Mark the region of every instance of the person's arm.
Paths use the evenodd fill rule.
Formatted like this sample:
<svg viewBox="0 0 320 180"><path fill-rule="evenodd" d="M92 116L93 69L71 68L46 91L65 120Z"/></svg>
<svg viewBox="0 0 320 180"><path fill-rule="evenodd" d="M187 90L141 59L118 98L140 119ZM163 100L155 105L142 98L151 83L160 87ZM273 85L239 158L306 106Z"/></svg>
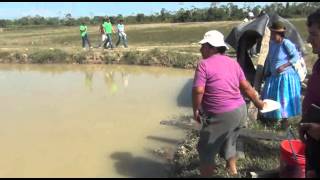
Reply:
<svg viewBox="0 0 320 180"><path fill-rule="evenodd" d="M195 73L193 85L192 94L192 100L193 108L194 120L195 120L200 123L199 108L200 110L202 99L203 99L203 95L205 91L206 77L206 67L202 60L200 61L197 66Z"/></svg>
<svg viewBox="0 0 320 180"><path fill-rule="evenodd" d="M288 55L289 58L288 62L280 66L277 70L278 73L280 73L284 71L287 67L291 66L297 62L299 58L299 53L296 48L294 44L289 42L289 40L284 40L283 45L284 50Z"/></svg>
<svg viewBox="0 0 320 180"><path fill-rule="evenodd" d="M271 59L270 58L271 54L270 56L270 52L269 52L265 61L264 66L263 78L264 80L268 77L271 76L270 63Z"/></svg>
<svg viewBox="0 0 320 180"><path fill-rule="evenodd" d="M104 28L101 24L99 27L99 33L102 34L104 33Z"/></svg>
<svg viewBox="0 0 320 180"><path fill-rule="evenodd" d="M320 124L318 123L300 123L299 130L300 131L305 132L313 138L318 141L320 140Z"/></svg>
<svg viewBox="0 0 320 180"><path fill-rule="evenodd" d="M204 92L204 87L194 87L192 90L192 94L193 110L194 120L198 121L200 123L199 109L200 109L201 104Z"/></svg>
<svg viewBox="0 0 320 180"><path fill-rule="evenodd" d="M282 65L278 68L277 67L277 72L280 74L281 73L288 67L292 65L292 63L290 62L288 62Z"/></svg>
<svg viewBox="0 0 320 180"><path fill-rule="evenodd" d="M237 70L237 74L239 79L239 87L240 91L250 99L257 108L262 109L264 109L263 108L265 104L261 99L260 101L258 94L248 81L247 81L243 71L238 63L235 69L236 72Z"/></svg>
<svg viewBox="0 0 320 180"><path fill-rule="evenodd" d="M258 94L250 84L247 80L241 80L240 83L240 90L247 96L248 96L255 106L260 109L263 109L264 105L264 103L261 99L260 101Z"/></svg>

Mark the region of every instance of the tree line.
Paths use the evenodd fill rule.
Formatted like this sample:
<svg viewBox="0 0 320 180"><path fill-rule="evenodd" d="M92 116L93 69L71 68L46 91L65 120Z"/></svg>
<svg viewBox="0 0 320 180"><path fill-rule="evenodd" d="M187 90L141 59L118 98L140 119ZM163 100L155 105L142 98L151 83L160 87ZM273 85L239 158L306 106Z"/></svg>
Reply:
<svg viewBox="0 0 320 180"><path fill-rule="evenodd" d="M151 15L146 15L142 13L138 13L137 15L123 16L120 14L116 16L110 16L110 19L113 24L119 19L123 19L126 24L157 23L167 23L190 22L220 21L229 20L240 20L244 19L249 11L253 12L257 16L260 10L264 10L268 13L276 13L285 18L290 18L307 17L312 12L319 8L320 8L320 2L304 2L300 3L294 2L288 2L284 5L281 3L273 3L262 7L258 5L252 8L248 7L243 8L231 3L224 5L218 6L218 3L211 3L210 7L206 8L199 8L193 7L187 10L182 8L174 12L170 12L163 8L159 13L155 13ZM4 19L0 19L0 28L6 28L24 26L72 26L79 25L82 21L89 25L97 25L101 23L103 16L86 17L74 18L69 12L64 18L52 17L43 17L39 15L33 16L28 16L13 20Z"/></svg>

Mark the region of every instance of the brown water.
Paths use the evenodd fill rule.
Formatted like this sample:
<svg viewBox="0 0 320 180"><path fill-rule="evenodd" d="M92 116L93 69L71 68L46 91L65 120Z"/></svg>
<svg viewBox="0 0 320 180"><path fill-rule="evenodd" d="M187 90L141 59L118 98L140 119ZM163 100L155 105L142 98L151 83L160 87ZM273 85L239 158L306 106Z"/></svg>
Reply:
<svg viewBox="0 0 320 180"><path fill-rule="evenodd" d="M163 161L158 159L150 152L154 149L161 147L175 147L174 142L183 138L185 132L176 128L160 125L159 122L183 114L191 115L191 109L178 104L180 94L183 88L193 75L194 71L155 67L151 67L104 65L0 65L0 82L1 86L0 101L0 140L1 144L0 153L0 177L166 177ZM183 99L189 99L185 95L190 93L184 93Z"/></svg>

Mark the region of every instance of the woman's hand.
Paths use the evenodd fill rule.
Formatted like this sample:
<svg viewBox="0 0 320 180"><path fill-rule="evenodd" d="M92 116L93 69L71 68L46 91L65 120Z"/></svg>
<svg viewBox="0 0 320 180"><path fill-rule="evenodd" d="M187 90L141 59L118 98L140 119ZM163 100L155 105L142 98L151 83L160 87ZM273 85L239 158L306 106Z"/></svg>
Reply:
<svg viewBox="0 0 320 180"><path fill-rule="evenodd" d="M282 73L285 69L286 68L292 64L288 62L288 63L282 65L278 68L277 69L277 73L280 73L278 74Z"/></svg>
<svg viewBox="0 0 320 180"><path fill-rule="evenodd" d="M279 66L281 67L277 68L277 72L278 74L282 73L285 69L283 66Z"/></svg>
<svg viewBox="0 0 320 180"><path fill-rule="evenodd" d="M243 80L241 81L240 82L240 89L244 94L248 96L255 106L260 109L264 109L262 108L266 105L265 104L262 100L259 99L259 95L257 91L253 88L247 80Z"/></svg>

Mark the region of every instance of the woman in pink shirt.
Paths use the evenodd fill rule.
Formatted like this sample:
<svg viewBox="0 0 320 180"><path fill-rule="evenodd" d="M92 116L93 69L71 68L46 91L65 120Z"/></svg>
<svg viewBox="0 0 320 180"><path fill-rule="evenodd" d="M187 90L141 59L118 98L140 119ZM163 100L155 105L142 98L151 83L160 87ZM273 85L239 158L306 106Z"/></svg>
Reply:
<svg viewBox="0 0 320 180"><path fill-rule="evenodd" d="M200 168L201 176L209 177L213 174L215 167L214 156L221 151L223 156L227 161L227 167L230 174L237 175L236 162L236 141L239 134L240 126L240 121L245 121L247 116L247 111L245 102L241 93L241 91L252 100L256 107L263 109L264 103L259 98L257 93L246 80L243 72L237 61L223 54L228 47L225 43L223 34L215 30L207 32L204 36L204 39L200 41L201 47L200 51L203 58L199 63L196 69L194 78L192 95L193 103L194 120L204 123L200 132L200 137L197 149L199 154L200 162Z"/></svg>

